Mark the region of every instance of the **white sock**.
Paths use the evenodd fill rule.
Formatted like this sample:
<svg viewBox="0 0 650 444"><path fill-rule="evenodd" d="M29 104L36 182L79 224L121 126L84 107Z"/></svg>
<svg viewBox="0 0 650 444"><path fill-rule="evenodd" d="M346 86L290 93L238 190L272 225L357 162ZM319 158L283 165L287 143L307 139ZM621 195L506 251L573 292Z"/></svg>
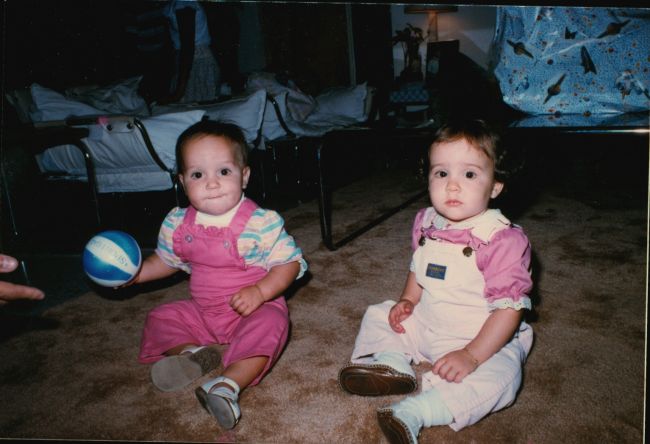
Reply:
<svg viewBox="0 0 650 444"><path fill-rule="evenodd" d="M193 354L206 347L207 346L194 346L188 345L190 346L186 346L181 352L181 354L188 352Z"/></svg>
<svg viewBox="0 0 650 444"><path fill-rule="evenodd" d="M424 426L427 427L443 425L447 425L453 422L453 416L447 407L438 391L434 388L421 393L414 397L419 406L422 416Z"/></svg>
<svg viewBox="0 0 650 444"><path fill-rule="evenodd" d="M413 369L410 364L411 360L406 354L399 352L379 352L374 354L374 358L377 363L387 365L396 370L402 373L407 374L415 378L415 373Z"/></svg>
<svg viewBox="0 0 650 444"><path fill-rule="evenodd" d="M399 402L390 406L393 411L394 417L398 418L406 425L411 436L410 441L417 443L417 437L423 425L422 415L420 407L414 396L405 398Z"/></svg>
<svg viewBox="0 0 650 444"><path fill-rule="evenodd" d="M240 392L240 388L238 384L233 380L227 377L221 376L213 379L207 382L201 386L207 393L210 393L213 386L219 383L223 383L227 384L229 388L220 387L212 391L218 390L222 389L231 391L235 395L235 399L237 399Z"/></svg>
<svg viewBox="0 0 650 444"><path fill-rule="evenodd" d="M434 388L426 392L414 396L408 397L391 406L394 416L400 419L407 426L414 441L417 442L417 437L419 432L422 427L427 427L443 425L448 425L453 421L453 417L442 400L439 394Z"/></svg>

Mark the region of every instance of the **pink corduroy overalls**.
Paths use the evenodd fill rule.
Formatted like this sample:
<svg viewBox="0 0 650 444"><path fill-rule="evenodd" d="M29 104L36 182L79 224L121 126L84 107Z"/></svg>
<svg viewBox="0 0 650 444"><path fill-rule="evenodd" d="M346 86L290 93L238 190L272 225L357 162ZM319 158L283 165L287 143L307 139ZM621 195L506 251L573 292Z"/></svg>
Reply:
<svg viewBox="0 0 650 444"><path fill-rule="evenodd" d="M287 341L289 324L288 309L283 295L265 303L249 316L243 317L230 307L229 302L232 296L242 288L256 283L269 272L263 268L254 266L248 267L237 251L237 240L257 206L251 199L245 199L228 227L205 227L195 223L196 209L188 207L183 223L175 230L173 237L174 252L183 261L192 264L189 284L191 299L172 302L157 307L150 311L145 322L139 358L140 363L152 363L164 357L164 352L178 345L188 343L207 345L216 343L229 345L222 357L224 367L228 367L231 363L255 356L269 356L265 370L250 385L257 384L277 360Z"/></svg>

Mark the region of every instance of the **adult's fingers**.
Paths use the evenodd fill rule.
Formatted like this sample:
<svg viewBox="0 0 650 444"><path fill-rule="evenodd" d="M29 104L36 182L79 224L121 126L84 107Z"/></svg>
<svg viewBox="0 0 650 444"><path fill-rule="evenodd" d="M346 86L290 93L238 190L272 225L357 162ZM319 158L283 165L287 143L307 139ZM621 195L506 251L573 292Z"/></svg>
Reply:
<svg viewBox="0 0 650 444"><path fill-rule="evenodd" d="M9 301L22 299L39 300L44 298L44 293L39 289L22 285L19 285L7 282L0 282L0 303L5 303Z"/></svg>
<svg viewBox="0 0 650 444"><path fill-rule="evenodd" d="M2 254L0 254L0 272L6 273L14 271L17 267L18 265L18 261L14 258L13 257Z"/></svg>

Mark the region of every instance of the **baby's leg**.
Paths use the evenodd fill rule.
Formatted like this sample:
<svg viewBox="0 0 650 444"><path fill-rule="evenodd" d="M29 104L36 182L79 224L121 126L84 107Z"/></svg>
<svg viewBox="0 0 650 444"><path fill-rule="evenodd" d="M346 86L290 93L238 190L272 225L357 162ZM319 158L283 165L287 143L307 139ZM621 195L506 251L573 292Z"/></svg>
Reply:
<svg viewBox="0 0 650 444"><path fill-rule="evenodd" d="M236 382L241 389L244 389L260 376L265 369L269 360L269 356L257 356L249 358L234 362L224 369L222 375L224 378L228 378Z"/></svg>
<svg viewBox="0 0 650 444"><path fill-rule="evenodd" d="M196 389L196 396L207 411L214 416L222 427L229 429L236 425L241 415L238 403L239 392L248 386L257 384L277 360L287 341L289 324L288 310L283 299L277 299L263 305L250 315L246 317L242 317L237 326L233 331L229 348L224 354L223 359L225 368L223 374L219 377L211 380Z"/></svg>
<svg viewBox="0 0 650 444"><path fill-rule="evenodd" d="M288 309L283 297L264 304L249 316L242 317L230 336L228 349L224 352L223 359L224 366L227 372L232 365L250 358L265 358L264 364L256 376L241 386L242 390L249 385L256 385L275 363L279 357L287 342L289 330L289 320ZM258 366L245 364L243 371L254 371ZM242 376L242 383L248 378Z"/></svg>
<svg viewBox="0 0 650 444"><path fill-rule="evenodd" d="M416 337L418 329L415 320L410 318L403 323L406 329L406 333L400 334L392 330L388 322L388 314L395 301L387 301L383 303L369 306L364 315L352 355L350 364L342 368L339 373L339 382L342 388L352 394L367 396L377 396L410 393L417 389L417 381L411 365L412 356L416 355Z"/></svg>
<svg viewBox="0 0 650 444"><path fill-rule="evenodd" d="M513 403L521 383L522 373L522 360L524 356L516 339L508 344L496 354L482 364L472 373L465 377L461 383L448 382L429 372L423 375L423 390L433 386L440 394L455 419L449 426L456 431L475 423L490 413L503 409Z"/></svg>
<svg viewBox="0 0 650 444"><path fill-rule="evenodd" d="M233 363L227 367L222 375L209 381L196 389L195 393L201 404L209 413L215 417L220 425L227 429L233 428L238 422L241 416L241 412L238 403L239 392L247 386L261 374L265 368L269 358L265 356L259 356L244 359Z"/></svg>
<svg viewBox="0 0 650 444"><path fill-rule="evenodd" d="M377 413L380 426L390 442L417 443L417 437L422 427L449 425L455 430L459 430L478 421L491 412L499 410L511 404L514 400L521 381L521 359L523 355L518 348L515 340L479 367L459 383L445 381L429 371L423 377L423 393L410 397L388 407L380 408Z"/></svg>
<svg viewBox="0 0 650 444"><path fill-rule="evenodd" d="M215 339L203 325L202 317L197 307L192 301L177 301L161 305L153 309L148 313L142 335L139 359L140 363L151 363L160 360L167 354L172 354L189 344L198 345L214 343Z"/></svg>
<svg viewBox="0 0 650 444"><path fill-rule="evenodd" d="M350 361L360 363L365 361L365 356L370 356L376 353L388 351L400 352L415 356L419 329L416 321L413 316L409 317L402 323L406 331L405 333L398 333L392 330L388 322L388 315L395 301L388 300L382 303L369 306L364 314L359 332L356 337L354 349Z"/></svg>
<svg viewBox="0 0 650 444"><path fill-rule="evenodd" d="M154 309L148 314L142 338L140 360L145 363L155 361L151 369L151 378L154 385L161 391L173 391L181 389L193 381L217 367L221 359L220 353L214 348L199 345L215 343L215 338L204 328L201 316L196 306L190 301L177 301L172 303L165 304Z"/></svg>
<svg viewBox="0 0 650 444"><path fill-rule="evenodd" d="M377 414L380 427L390 442L416 443L418 435L422 427L427 427L451 424L453 417L437 390L434 388L414 396L408 397L399 402L388 407L378 409Z"/></svg>

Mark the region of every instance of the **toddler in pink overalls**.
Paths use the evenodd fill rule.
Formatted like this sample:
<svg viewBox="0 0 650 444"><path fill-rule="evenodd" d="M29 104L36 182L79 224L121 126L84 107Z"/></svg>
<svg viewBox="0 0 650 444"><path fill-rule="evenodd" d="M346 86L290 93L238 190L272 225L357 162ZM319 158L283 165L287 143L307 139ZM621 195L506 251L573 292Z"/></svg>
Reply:
<svg viewBox="0 0 650 444"><path fill-rule="evenodd" d="M512 404L521 383L522 366L532 346L532 329L523 319L523 310L532 308L529 293L532 287L530 271L531 252L529 242L521 228L513 224L496 209L488 209L488 202L502 191L506 174L500 167L504 157L496 135L482 120L451 123L439 129L429 151L429 194L432 206L417 212L412 232L413 255L405 287L398 302L388 301L368 307L357 336L350 363L340 370L339 379L341 387L352 394L368 396L406 394L416 390L418 384L411 363L430 362L433 367L422 375L422 392L377 411L379 424L390 443L414 444L423 426L447 425L456 431L475 423L488 414Z"/></svg>
<svg viewBox="0 0 650 444"><path fill-rule="evenodd" d="M164 391L178 390L215 368L222 359L224 368L222 375L198 387L195 392L202 405L225 428L234 428L241 415L238 400L240 390L258 383L277 360L287 341L289 325L288 309L282 294L293 281L303 275L307 265L293 239L284 229L283 220L275 211L261 209L243 194L251 171L247 164L246 142L240 129L235 125L205 120L190 127L179 136L176 150L179 178L190 203L189 208L173 208L162 222L156 252L147 258L133 283L141 283L169 276L181 269L190 274L189 286L191 298L161 305L148 313L143 332L139 360L143 363L153 363L151 375L154 386ZM213 344L229 344L222 357Z"/></svg>

